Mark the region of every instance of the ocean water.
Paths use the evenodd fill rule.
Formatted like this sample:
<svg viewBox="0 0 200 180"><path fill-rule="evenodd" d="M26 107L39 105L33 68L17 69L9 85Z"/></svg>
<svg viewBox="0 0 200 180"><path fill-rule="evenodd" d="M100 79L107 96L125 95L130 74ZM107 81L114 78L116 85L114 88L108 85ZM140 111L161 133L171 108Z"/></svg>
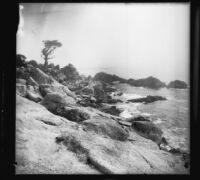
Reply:
<svg viewBox="0 0 200 180"><path fill-rule="evenodd" d="M139 87L135 87L125 84L117 84L116 87L124 93L121 97L115 97L120 99L125 100L143 97L149 95L153 95L164 96L168 99L165 101L158 101L151 103L147 104L139 103L118 103L116 106L124 111L119 115L122 117L127 117L125 118L141 115L149 117L153 122L163 130L164 135L170 144L171 145L176 148L180 148L186 151L190 151L189 145L190 133L190 118L189 113L190 109L189 102L190 102L189 95L189 89L170 89L164 88L157 90Z"/></svg>

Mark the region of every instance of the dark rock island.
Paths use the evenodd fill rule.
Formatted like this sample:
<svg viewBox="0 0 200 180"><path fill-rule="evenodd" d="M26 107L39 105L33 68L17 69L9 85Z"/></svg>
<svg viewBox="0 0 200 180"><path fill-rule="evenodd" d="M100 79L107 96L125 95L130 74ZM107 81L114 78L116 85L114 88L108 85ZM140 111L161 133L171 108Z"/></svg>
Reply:
<svg viewBox="0 0 200 180"><path fill-rule="evenodd" d="M186 89L189 87L187 85L184 81L176 80L175 81L171 81L167 86L167 88L175 88L182 89Z"/></svg>
<svg viewBox="0 0 200 180"><path fill-rule="evenodd" d="M143 98L139 98L133 99L128 100L128 102L137 103L141 103L139 102L147 104L150 103L157 101L164 100L168 100L164 97L160 96L153 96L149 95Z"/></svg>

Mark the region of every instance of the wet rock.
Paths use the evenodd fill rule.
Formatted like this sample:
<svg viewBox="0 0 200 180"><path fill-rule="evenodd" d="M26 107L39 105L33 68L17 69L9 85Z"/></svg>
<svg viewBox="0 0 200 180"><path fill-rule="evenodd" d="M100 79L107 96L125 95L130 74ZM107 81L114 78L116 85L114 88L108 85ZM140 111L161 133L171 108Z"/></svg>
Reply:
<svg viewBox="0 0 200 180"><path fill-rule="evenodd" d="M150 96L150 95L143 98L140 98L128 100L128 102L137 103L145 103L146 104L151 103L156 101L165 100L166 100L166 98L161 96Z"/></svg>
<svg viewBox="0 0 200 180"><path fill-rule="evenodd" d="M136 121L132 123L132 126L138 133L139 131L140 135L146 138L150 139L158 144L161 142L162 136L163 133L161 129L156 126L156 125L151 122L147 121Z"/></svg>

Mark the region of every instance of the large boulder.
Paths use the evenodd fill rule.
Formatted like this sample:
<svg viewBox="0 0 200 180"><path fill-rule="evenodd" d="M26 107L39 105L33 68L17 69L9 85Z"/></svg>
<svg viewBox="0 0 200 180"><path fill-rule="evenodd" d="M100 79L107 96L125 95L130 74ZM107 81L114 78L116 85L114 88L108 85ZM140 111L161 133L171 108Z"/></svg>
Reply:
<svg viewBox="0 0 200 180"><path fill-rule="evenodd" d="M41 93L43 97L48 93L53 92L58 93L69 96L75 99L77 98L75 94L76 93L74 93L67 88L69 87L60 84L58 83L53 85L47 84L41 84L39 87L40 93Z"/></svg>
<svg viewBox="0 0 200 180"><path fill-rule="evenodd" d="M51 112L55 114L59 114L60 109L65 106L69 106L77 104L76 103L76 102L73 98L66 95L61 94L57 93L48 93L44 98L42 102L40 103L43 105Z"/></svg>
<svg viewBox="0 0 200 180"><path fill-rule="evenodd" d="M40 103L44 106L51 112L55 114L63 117L68 119L68 120L76 122L80 122L86 120L90 118L90 115L82 109L74 106L75 104L76 106L76 101L71 97L64 95L63 95L56 93L48 93L44 98L42 102Z"/></svg>
<svg viewBox="0 0 200 180"><path fill-rule="evenodd" d="M40 102L42 99L41 95L40 95L38 87L36 86L27 85L27 89L26 98L27 98L32 101L36 102Z"/></svg>
<svg viewBox="0 0 200 180"><path fill-rule="evenodd" d="M146 138L150 139L158 144L160 144L160 141L161 143L163 133L161 129L151 122L149 121L136 121L132 123L132 127L142 136Z"/></svg>
<svg viewBox="0 0 200 180"><path fill-rule="evenodd" d="M77 122L81 122L86 120L90 118L90 115L82 109L74 107L73 107L63 106L65 107L58 108L57 111L57 115L64 117L71 121Z"/></svg>
<svg viewBox="0 0 200 180"><path fill-rule="evenodd" d="M16 94L21 95L19 96L25 97L27 92L27 88L26 85L17 83L16 86Z"/></svg>
<svg viewBox="0 0 200 180"><path fill-rule="evenodd" d="M46 74L41 70L39 68L35 68L31 74L31 77L39 84L52 84L54 82L52 78Z"/></svg>
<svg viewBox="0 0 200 180"><path fill-rule="evenodd" d="M34 101L35 102L40 102L42 99L42 97L38 94L32 92L28 90L27 91L26 97L30 100Z"/></svg>
<svg viewBox="0 0 200 180"><path fill-rule="evenodd" d="M26 82L28 82L24 79L17 78L16 81L19 85L20 84L26 85Z"/></svg>

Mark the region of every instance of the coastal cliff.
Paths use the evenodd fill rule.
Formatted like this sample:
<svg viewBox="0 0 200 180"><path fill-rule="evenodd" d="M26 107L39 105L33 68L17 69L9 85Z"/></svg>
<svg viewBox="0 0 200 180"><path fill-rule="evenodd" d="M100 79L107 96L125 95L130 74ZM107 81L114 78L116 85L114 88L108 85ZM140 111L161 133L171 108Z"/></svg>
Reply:
<svg viewBox="0 0 200 180"><path fill-rule="evenodd" d="M173 148L167 150L165 146L167 143L163 136L162 130L151 122L141 117L130 119L119 117L119 110L113 105L120 100L113 99L110 95L113 92L120 94L113 86L88 78L81 78L78 73L73 73L77 75L76 81L63 78L66 73L60 74L59 67L52 65L45 73L37 63L20 62L17 70L16 93L16 173L21 174L123 174L185 174L189 173L183 154L179 153L176 155L170 152ZM163 99L150 97L154 101ZM148 96L148 103L152 102ZM72 71L77 71L74 67Z"/></svg>

